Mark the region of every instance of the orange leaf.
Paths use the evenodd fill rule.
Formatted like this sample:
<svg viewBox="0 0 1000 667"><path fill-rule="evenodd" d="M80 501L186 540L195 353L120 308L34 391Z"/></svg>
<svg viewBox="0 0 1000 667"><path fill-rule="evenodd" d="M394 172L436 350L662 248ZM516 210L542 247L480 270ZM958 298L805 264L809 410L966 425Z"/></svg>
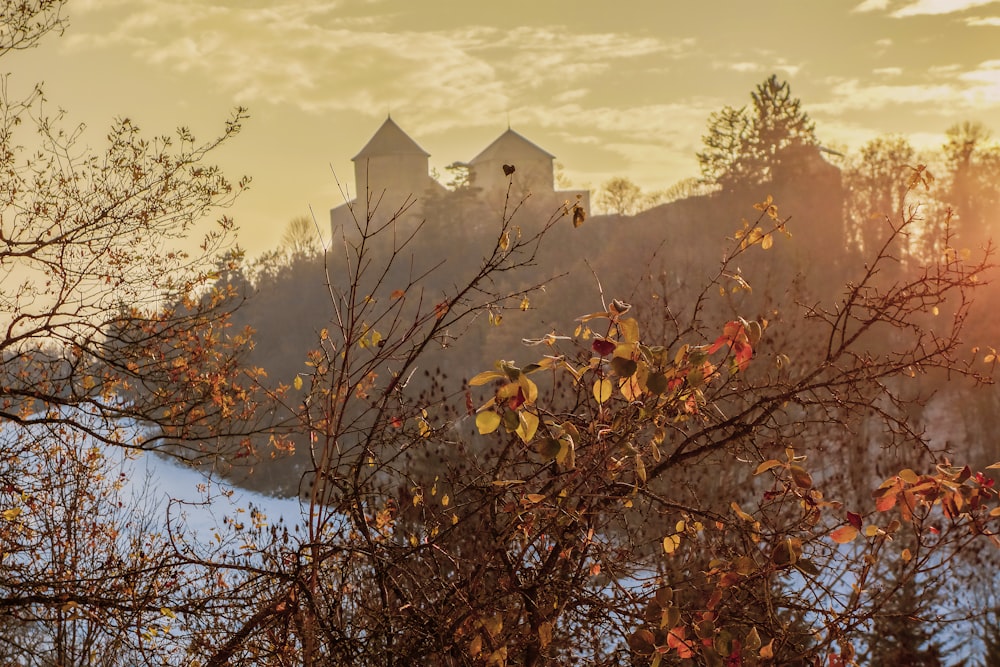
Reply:
<svg viewBox="0 0 1000 667"><path fill-rule="evenodd" d="M883 495L876 500L876 510L880 512L885 512L894 507L897 500L898 490L890 493Z"/></svg>
<svg viewBox="0 0 1000 667"><path fill-rule="evenodd" d="M854 540L859 535L859 530L852 525L845 525L836 529L830 533L830 537L839 544L845 544Z"/></svg>

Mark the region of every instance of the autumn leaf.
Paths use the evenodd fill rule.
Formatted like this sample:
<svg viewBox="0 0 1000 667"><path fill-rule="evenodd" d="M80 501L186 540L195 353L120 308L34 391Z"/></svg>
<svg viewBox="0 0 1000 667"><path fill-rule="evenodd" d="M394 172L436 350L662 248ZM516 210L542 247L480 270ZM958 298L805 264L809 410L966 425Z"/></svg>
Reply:
<svg viewBox="0 0 1000 667"><path fill-rule="evenodd" d="M845 544L854 540L859 535L859 529L852 525L845 525L836 529L830 533L830 537L839 544Z"/></svg>
<svg viewBox="0 0 1000 667"><path fill-rule="evenodd" d="M476 418L476 425L480 434L488 434L496 431L499 427L502 420L501 415L491 410L479 412Z"/></svg>
<svg viewBox="0 0 1000 667"><path fill-rule="evenodd" d="M756 476L762 473L775 467L783 465L781 461L776 459L772 459L763 462L756 468L753 474Z"/></svg>
<svg viewBox="0 0 1000 667"><path fill-rule="evenodd" d="M595 338L592 343L592 350L597 354L602 357L610 355L614 352L617 346L614 342L606 339Z"/></svg>
<svg viewBox="0 0 1000 667"><path fill-rule="evenodd" d="M613 390L613 386L609 379L596 379L593 388L593 394L597 402L602 404L610 399Z"/></svg>
<svg viewBox="0 0 1000 667"><path fill-rule="evenodd" d="M536 433L539 422L539 418L530 412L522 411L518 413L520 417L520 424L516 431L516 433L524 443L530 442Z"/></svg>
<svg viewBox="0 0 1000 667"><path fill-rule="evenodd" d="M795 465L790 465L789 468L793 483L798 487L802 489L810 489L813 485L813 480L810 474L802 467Z"/></svg>

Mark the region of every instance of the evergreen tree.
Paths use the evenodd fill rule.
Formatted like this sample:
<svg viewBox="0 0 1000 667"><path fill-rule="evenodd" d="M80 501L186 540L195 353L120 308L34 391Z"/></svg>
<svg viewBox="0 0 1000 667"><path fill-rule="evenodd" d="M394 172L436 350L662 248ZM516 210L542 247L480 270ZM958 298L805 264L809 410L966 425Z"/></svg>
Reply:
<svg viewBox="0 0 1000 667"><path fill-rule="evenodd" d="M725 191L731 191L740 186L750 186L781 180L794 173L798 167L818 146L813 122L802 109L800 100L792 96L789 84L773 75L757 86L751 95L752 103L750 107L727 107L709 117L708 132L703 138L706 149L697 155L705 181L716 185Z"/></svg>
<svg viewBox="0 0 1000 667"><path fill-rule="evenodd" d="M893 599L875 619L869 642L870 652L870 667L943 667L943 645L935 636L933 629L923 618L926 613L930 613L939 601L933 593L933 587L925 586L918 592L917 581L909 575L899 571L889 575L893 578L886 582L890 590L896 590Z"/></svg>

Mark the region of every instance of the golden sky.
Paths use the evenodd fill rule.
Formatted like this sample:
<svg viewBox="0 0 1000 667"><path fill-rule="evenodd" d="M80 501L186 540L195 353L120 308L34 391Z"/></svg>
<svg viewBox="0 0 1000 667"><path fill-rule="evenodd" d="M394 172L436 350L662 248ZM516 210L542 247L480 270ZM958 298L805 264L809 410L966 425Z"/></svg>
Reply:
<svg viewBox="0 0 1000 667"><path fill-rule="evenodd" d="M596 188L610 176L625 175L651 191L698 174L696 157L708 115L726 105L743 106L755 86L774 72L787 80L815 122L820 141L838 149L856 149L873 136L900 132L920 148L940 145L945 129L962 120L980 121L1000 135L1000 0L700 0L696 2L569 0L69 0L69 27L63 38L48 37L39 48L4 58L12 92L44 80L51 108L66 108L70 121L87 123L84 143L98 149L113 117L128 116L150 133L161 134L184 124L206 139L218 130L234 105L246 105L252 114L244 132L218 159L232 177L249 174L254 184L231 211L242 228L240 243L254 255L275 245L288 221L313 209L325 229L328 209L342 202L334 176L354 192L352 158L389 113L430 154L433 168L472 158L510 125L556 157L573 187Z"/></svg>

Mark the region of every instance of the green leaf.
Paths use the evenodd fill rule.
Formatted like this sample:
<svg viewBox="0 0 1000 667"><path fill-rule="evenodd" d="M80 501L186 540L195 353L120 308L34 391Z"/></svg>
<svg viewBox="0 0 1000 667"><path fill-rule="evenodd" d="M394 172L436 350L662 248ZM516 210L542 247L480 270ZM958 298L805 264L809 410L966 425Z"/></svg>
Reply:
<svg viewBox="0 0 1000 667"><path fill-rule="evenodd" d="M557 460L562 448L562 444L557 440L553 438L543 438L538 444L538 453L545 461Z"/></svg>
<svg viewBox="0 0 1000 667"><path fill-rule="evenodd" d="M666 376L662 373L651 373L646 380L647 389L653 394L658 395L662 394L667 390L668 384Z"/></svg>
<svg viewBox="0 0 1000 667"><path fill-rule="evenodd" d="M631 377L637 371L637 362L631 359L627 359L620 357L614 357L611 361L612 370L620 377L625 378Z"/></svg>
<svg viewBox="0 0 1000 667"><path fill-rule="evenodd" d="M508 410L503 413L503 424L507 432L513 432L519 428L521 423L518 411Z"/></svg>

